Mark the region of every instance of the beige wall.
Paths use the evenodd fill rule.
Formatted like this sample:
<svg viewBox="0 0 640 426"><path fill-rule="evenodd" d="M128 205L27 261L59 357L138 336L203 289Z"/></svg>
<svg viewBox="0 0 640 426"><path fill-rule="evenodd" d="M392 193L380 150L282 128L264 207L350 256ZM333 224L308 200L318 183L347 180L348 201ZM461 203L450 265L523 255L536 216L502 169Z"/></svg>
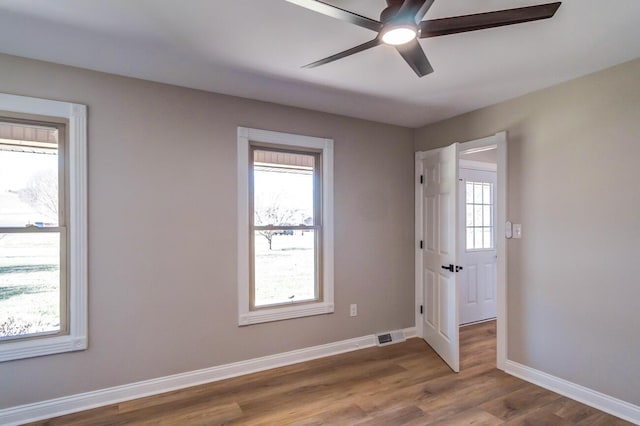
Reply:
<svg viewBox="0 0 640 426"><path fill-rule="evenodd" d="M415 150L423 150L487 136L503 130L508 131L508 217L512 222L524 224L522 240L508 240L508 358L515 361L635 404L640 404L640 189L640 59L601 72L419 129L415 135Z"/></svg>
<svg viewBox="0 0 640 426"><path fill-rule="evenodd" d="M409 129L137 80L13 57L0 54L0 92L84 103L89 107L89 347L87 351L0 363L0 408L18 405L227 363L414 325L413 210L413 132ZM245 126L335 139L335 314L237 328L236 265L236 126ZM359 317L349 318L349 303L358 303Z"/></svg>
<svg viewBox="0 0 640 426"><path fill-rule="evenodd" d="M640 196L636 183L640 181L640 60L414 131L402 128L0 55L0 92L77 102L89 105L90 347L87 351L0 363L0 408L108 387L413 325L413 151L474 139L507 129L509 154L509 219L523 225L523 239L508 241L509 359L640 405L640 351L638 303L640 296L638 251ZM235 170L236 129L238 125L335 139L336 314L237 328ZM359 317L348 317L348 304L359 303Z"/></svg>

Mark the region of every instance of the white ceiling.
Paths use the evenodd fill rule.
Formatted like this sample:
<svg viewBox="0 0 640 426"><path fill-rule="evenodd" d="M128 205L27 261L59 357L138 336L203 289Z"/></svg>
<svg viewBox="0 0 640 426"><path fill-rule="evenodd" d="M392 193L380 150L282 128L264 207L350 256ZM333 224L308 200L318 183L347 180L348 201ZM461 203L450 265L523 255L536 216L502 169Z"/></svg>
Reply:
<svg viewBox="0 0 640 426"><path fill-rule="evenodd" d="M411 127L417 127L469 111L640 57L640 0L565 0L553 19L469 33L426 39L421 42L436 72L419 79L392 47L381 46L315 69L302 69L301 66L372 39L375 33L279 0L0 0L0 52L134 77ZM425 20L544 3L552 0L436 0ZM332 0L333 4L376 19L385 5L385 0Z"/></svg>

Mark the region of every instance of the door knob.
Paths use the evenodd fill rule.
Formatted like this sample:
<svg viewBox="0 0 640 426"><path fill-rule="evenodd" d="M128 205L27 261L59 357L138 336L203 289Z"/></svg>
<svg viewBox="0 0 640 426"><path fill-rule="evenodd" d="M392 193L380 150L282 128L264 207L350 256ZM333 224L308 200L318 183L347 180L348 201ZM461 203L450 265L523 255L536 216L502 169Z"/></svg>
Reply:
<svg viewBox="0 0 640 426"><path fill-rule="evenodd" d="M451 272L458 272L464 269L463 268L463 267L458 265L454 266L453 264L449 264L448 266L444 265L441 266L442 269L445 269L450 271Z"/></svg>

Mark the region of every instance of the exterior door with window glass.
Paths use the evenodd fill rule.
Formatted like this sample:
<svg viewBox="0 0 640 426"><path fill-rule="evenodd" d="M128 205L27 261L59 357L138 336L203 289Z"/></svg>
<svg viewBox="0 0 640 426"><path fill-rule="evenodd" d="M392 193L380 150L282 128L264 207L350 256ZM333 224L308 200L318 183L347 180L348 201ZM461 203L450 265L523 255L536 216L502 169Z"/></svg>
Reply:
<svg viewBox="0 0 640 426"><path fill-rule="evenodd" d="M66 243L67 237L64 174L62 157L64 145L64 126L60 124L8 118L0 118L0 344L19 339L68 333L67 316Z"/></svg>
<svg viewBox="0 0 640 426"><path fill-rule="evenodd" d="M496 295L497 291L495 226L496 172L492 171L476 170L460 168L459 173L459 190L461 214L460 221L459 259L464 268L458 276L459 282L459 319L461 325L489 319L496 317Z"/></svg>

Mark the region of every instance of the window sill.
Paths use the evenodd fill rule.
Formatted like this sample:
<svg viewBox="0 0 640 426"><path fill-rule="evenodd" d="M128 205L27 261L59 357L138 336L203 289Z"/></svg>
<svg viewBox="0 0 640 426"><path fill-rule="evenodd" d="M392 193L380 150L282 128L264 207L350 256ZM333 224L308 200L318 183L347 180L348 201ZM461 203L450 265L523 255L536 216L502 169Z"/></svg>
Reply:
<svg viewBox="0 0 640 426"><path fill-rule="evenodd" d="M269 322L316 315L329 314L334 312L334 307L332 303L315 303L309 304L261 310L248 312L240 314L239 319L239 326L244 326L254 324Z"/></svg>
<svg viewBox="0 0 640 426"><path fill-rule="evenodd" d="M41 356L67 352L83 350L87 348L87 341L86 337L67 336L46 337L0 343L0 362Z"/></svg>

